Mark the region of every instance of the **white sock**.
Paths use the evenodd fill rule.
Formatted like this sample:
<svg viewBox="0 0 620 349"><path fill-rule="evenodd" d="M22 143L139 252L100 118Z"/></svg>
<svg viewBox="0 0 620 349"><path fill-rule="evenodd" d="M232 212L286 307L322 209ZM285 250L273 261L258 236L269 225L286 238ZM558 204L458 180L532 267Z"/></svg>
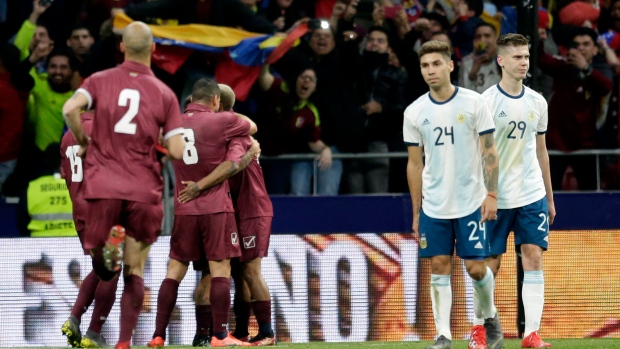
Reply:
<svg viewBox="0 0 620 349"><path fill-rule="evenodd" d="M431 274L431 279L430 283L431 287L431 294L433 314L438 336L444 335L447 339L452 340L450 328L450 323L452 300L451 277L450 275L443 275Z"/></svg>
<svg viewBox="0 0 620 349"><path fill-rule="evenodd" d="M491 269L487 267L485 275L480 281L473 280L474 290L474 308L475 314L474 325L484 325L484 319L492 318L495 317L496 311L494 303L494 278Z"/></svg>
<svg viewBox="0 0 620 349"><path fill-rule="evenodd" d="M524 337L535 331L539 331L544 304L544 277L542 269L535 271L525 271L524 275L522 293L525 316L525 328Z"/></svg>

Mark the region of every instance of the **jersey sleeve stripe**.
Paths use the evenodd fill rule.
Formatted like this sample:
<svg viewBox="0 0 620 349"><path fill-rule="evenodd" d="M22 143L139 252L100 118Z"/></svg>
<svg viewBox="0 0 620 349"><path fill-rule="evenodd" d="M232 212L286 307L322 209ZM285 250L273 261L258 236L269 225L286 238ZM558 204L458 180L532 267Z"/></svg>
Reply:
<svg viewBox="0 0 620 349"><path fill-rule="evenodd" d="M93 102L91 94L85 89L83 88L78 88L75 93L81 93L86 97L88 101L87 110L90 110L92 106L92 102Z"/></svg>
<svg viewBox="0 0 620 349"><path fill-rule="evenodd" d="M419 146L419 143L405 142L404 141L405 146L409 147L412 146L417 146L415 147Z"/></svg>
<svg viewBox="0 0 620 349"><path fill-rule="evenodd" d="M542 135L546 134L547 131L546 130L544 131L538 131L537 133L538 135Z"/></svg>
<svg viewBox="0 0 620 349"><path fill-rule="evenodd" d="M166 133L166 135L164 135L164 140L167 140L174 136L179 134L183 134L184 130L183 128L176 128Z"/></svg>
<svg viewBox="0 0 620 349"><path fill-rule="evenodd" d="M488 130L480 132L479 133L480 137L481 136L486 134L495 132L495 129L493 128Z"/></svg>

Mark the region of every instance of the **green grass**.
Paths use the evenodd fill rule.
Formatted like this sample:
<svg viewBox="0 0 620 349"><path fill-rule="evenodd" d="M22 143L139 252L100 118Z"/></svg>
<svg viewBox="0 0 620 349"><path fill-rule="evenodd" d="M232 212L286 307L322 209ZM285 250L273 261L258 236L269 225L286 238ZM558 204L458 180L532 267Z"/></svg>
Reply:
<svg viewBox="0 0 620 349"><path fill-rule="evenodd" d="M377 348L385 349L394 348L424 348L433 342L425 341L420 342L375 342L353 343L327 343L319 342L300 344L281 343L276 346L277 348L310 349L318 348L325 349L344 349ZM557 339L548 341L553 344L553 349L620 349L620 339ZM520 341L516 340L507 340L504 345L503 349L516 349L520 348ZM467 349L467 341L455 341L453 344L454 349ZM192 348L191 346L166 346L165 349L181 349ZM139 346L135 346L131 349L142 349L147 347ZM67 347L62 348L49 348L52 349L66 349Z"/></svg>

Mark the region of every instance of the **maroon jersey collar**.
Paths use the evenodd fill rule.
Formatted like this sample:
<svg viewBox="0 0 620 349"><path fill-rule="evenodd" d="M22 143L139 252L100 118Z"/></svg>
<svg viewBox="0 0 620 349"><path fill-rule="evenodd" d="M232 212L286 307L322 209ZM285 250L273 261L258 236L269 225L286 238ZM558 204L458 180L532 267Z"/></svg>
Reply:
<svg viewBox="0 0 620 349"><path fill-rule="evenodd" d="M122 68L127 70L149 75L154 76L154 74L150 68L149 67L139 63L131 61L126 60L119 66Z"/></svg>
<svg viewBox="0 0 620 349"><path fill-rule="evenodd" d="M214 112L211 110L207 107L201 104L197 103L190 103L186 108L185 112L187 113L188 112Z"/></svg>

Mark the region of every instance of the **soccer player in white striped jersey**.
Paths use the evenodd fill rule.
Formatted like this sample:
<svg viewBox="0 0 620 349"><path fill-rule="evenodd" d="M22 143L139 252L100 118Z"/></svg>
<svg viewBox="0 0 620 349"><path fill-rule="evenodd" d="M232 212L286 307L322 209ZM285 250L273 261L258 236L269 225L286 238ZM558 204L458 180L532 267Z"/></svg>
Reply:
<svg viewBox="0 0 620 349"><path fill-rule="evenodd" d="M450 81L450 73L454 68L448 43L436 41L430 41L421 46L420 57L421 72L431 91L414 101L405 111L403 130L405 143L408 148L407 176L413 204L413 230L420 242L420 257L431 259L432 272L430 285L433 313L438 337L436 342L426 349L452 349L452 339L450 325L450 315L452 303L451 281L452 259L455 247L457 255L463 260L474 285L474 312L481 321L474 324L469 345L470 349L487 349L484 319L494 318L496 314L493 297L494 289L493 273L485 265L485 258L489 256L489 246L483 222L496 219L497 206L498 160L493 136L494 126L491 115L485 102L477 92L453 86Z"/></svg>
<svg viewBox="0 0 620 349"><path fill-rule="evenodd" d="M548 230L556 215L555 211L549 166L549 159L545 141L548 119L548 110L546 100L539 94L522 84L529 68L529 57L528 41L524 36L517 34L507 34L500 37L497 42L498 55L497 60L502 70L502 78L499 84L490 88L482 94L493 114L496 128L495 138L498 149L500 168L498 202L498 220L486 225L491 241L491 257L486 261L496 276L500 266L502 254L506 252L507 238L510 231L514 231L515 245L516 251L521 254L524 273L522 293L525 313L525 330L521 348L548 348L552 345L544 342L538 334L544 303L544 281L542 263L542 253L548 246Z"/></svg>

